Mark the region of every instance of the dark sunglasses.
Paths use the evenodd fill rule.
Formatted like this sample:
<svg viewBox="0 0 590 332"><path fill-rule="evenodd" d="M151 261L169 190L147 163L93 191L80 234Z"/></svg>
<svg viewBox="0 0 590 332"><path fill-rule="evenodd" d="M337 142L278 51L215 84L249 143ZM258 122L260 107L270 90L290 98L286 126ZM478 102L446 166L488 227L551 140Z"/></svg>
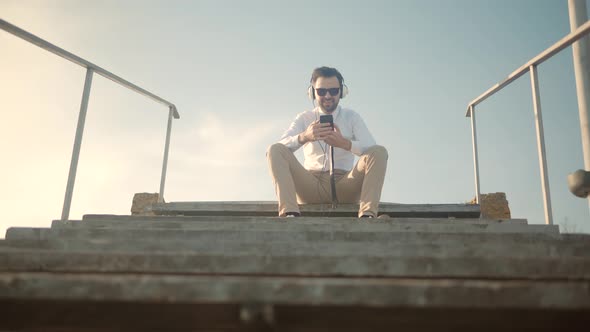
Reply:
<svg viewBox="0 0 590 332"><path fill-rule="evenodd" d="M340 90L340 88L328 88L330 89L322 88L317 88L316 91L319 96L325 96L328 91L331 96L335 96L339 94Z"/></svg>

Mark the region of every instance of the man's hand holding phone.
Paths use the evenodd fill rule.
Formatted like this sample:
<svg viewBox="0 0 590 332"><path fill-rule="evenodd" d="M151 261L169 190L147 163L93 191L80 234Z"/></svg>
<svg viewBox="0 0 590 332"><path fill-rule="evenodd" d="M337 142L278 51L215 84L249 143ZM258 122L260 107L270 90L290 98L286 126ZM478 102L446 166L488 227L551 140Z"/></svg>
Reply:
<svg viewBox="0 0 590 332"><path fill-rule="evenodd" d="M317 120L310 124L306 130L298 136L299 143L303 144L314 141L323 140L329 145L347 150L351 150L351 141L343 137L338 127L334 124L332 115L321 115L319 121Z"/></svg>
<svg viewBox="0 0 590 332"><path fill-rule="evenodd" d="M299 135L298 139L300 144L304 144L308 142L312 142L314 141L323 140L327 136L333 131L332 127L330 123L321 123L317 120L308 126L306 130Z"/></svg>

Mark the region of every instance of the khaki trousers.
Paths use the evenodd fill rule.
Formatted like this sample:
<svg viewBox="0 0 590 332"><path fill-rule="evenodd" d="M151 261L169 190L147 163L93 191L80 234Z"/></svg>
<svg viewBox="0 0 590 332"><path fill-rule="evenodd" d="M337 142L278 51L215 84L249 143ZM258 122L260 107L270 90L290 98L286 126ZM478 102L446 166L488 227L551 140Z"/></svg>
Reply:
<svg viewBox="0 0 590 332"><path fill-rule="evenodd" d="M288 212L300 212L298 203L302 204L321 203L332 203L329 172L311 171L304 168L294 155L292 151L280 142L269 147L267 154L267 159L278 200L278 210L279 216L284 216ZM376 218L378 214L378 208L387 165L388 153L384 147L376 145L367 150L360 158L351 171L335 170L336 188L338 203L359 203L359 217L363 215L371 215Z"/></svg>

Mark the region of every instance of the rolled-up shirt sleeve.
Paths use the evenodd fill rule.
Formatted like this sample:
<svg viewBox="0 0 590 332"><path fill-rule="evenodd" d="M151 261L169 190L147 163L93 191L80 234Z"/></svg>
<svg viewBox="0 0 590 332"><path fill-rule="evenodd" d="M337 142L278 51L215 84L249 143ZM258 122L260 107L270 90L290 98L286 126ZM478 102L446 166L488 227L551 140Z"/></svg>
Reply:
<svg viewBox="0 0 590 332"><path fill-rule="evenodd" d="M352 122L353 136L351 140L351 152L358 156L362 155L367 149L377 144L376 142L363 120L359 114L354 113L354 118Z"/></svg>
<svg viewBox="0 0 590 332"><path fill-rule="evenodd" d="M299 143L298 135L303 132L306 128L303 117L300 113L291 124L289 127L281 137L279 143L281 143L287 147L293 152L297 150L303 145Z"/></svg>

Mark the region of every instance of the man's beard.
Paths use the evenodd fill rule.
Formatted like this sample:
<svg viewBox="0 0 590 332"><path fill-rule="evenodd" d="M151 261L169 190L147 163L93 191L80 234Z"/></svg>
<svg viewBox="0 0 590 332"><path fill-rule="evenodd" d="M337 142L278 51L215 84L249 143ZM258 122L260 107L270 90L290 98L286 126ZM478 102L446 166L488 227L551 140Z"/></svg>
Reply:
<svg viewBox="0 0 590 332"><path fill-rule="evenodd" d="M329 106L324 106L325 102L320 102L319 104L321 109L326 113L331 113L337 108L338 104L339 103L333 100Z"/></svg>

